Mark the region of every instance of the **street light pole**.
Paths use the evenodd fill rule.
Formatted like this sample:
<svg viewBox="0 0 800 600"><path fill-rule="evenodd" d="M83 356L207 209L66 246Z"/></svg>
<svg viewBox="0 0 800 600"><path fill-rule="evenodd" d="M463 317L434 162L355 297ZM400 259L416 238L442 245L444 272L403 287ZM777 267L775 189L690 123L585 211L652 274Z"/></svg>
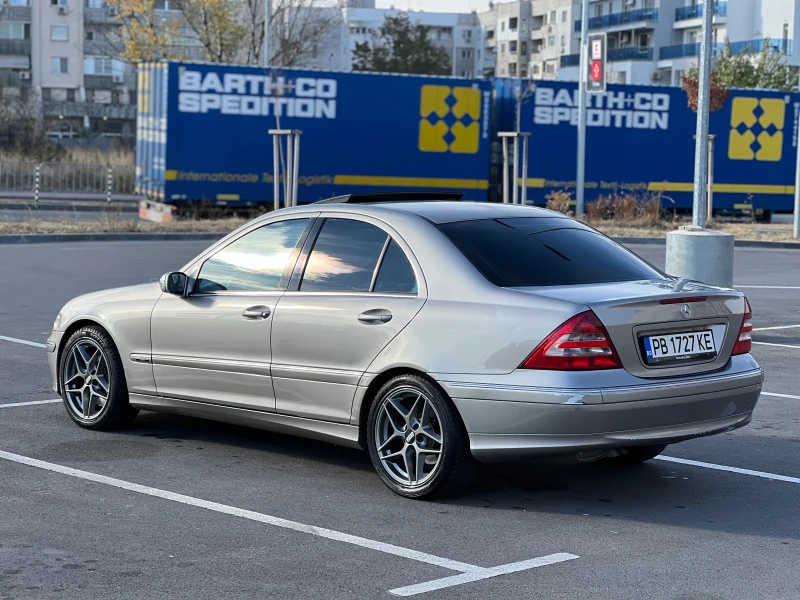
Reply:
<svg viewBox="0 0 800 600"><path fill-rule="evenodd" d="M705 227L707 214L706 199L706 191L708 172L708 143L710 99L710 77L711 71L714 0L705 0L703 8L703 14L702 35L699 70L695 160L694 171L693 210L693 225L701 228Z"/></svg>
<svg viewBox="0 0 800 600"><path fill-rule="evenodd" d="M578 137L577 152L576 195L576 210L575 215L578 219L582 218L584 211L585 163L586 147L587 78L588 74L588 30L589 0L582 0L581 43L580 42L579 79Z"/></svg>

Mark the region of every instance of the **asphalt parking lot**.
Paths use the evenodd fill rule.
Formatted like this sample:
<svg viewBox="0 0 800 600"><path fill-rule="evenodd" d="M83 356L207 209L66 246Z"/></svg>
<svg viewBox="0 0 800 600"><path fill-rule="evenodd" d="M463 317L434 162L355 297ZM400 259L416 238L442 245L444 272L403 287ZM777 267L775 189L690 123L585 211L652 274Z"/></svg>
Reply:
<svg viewBox="0 0 800 600"><path fill-rule="evenodd" d="M638 467L616 468L564 458L534 460L484 467L469 493L456 500L421 502L397 498L377 478L365 453L313 441L183 417L142 413L129 430L112 433L86 432L71 423L52 391L42 344L62 303L81 293L150 280L179 267L205 247L207 242L74 243L0 246L0 350L4 354L0 390L0 598L391 598L389 591L416 597L529 599L798 599L800 588L800 250L736 249L735 284L746 292L754 309L754 355L766 372L764 391L750 426L733 432L669 447L665 455L679 461L659 460ZM631 247L660 268L664 262L664 246Z"/></svg>

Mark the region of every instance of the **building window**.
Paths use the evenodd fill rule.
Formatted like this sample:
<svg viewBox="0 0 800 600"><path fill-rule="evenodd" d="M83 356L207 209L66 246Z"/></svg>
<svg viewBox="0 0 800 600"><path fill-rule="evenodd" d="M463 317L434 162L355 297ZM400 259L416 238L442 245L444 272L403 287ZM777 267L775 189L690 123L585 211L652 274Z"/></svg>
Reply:
<svg viewBox="0 0 800 600"><path fill-rule="evenodd" d="M68 33L69 28L67 24L51 24L50 29L50 37L51 41L68 41L69 38Z"/></svg>
<svg viewBox="0 0 800 600"><path fill-rule="evenodd" d="M94 32L92 31L86 31L85 34L85 40L88 41L93 41L94 39Z"/></svg>
<svg viewBox="0 0 800 600"><path fill-rule="evenodd" d="M527 77L527 70L525 65L521 65L520 68L520 77Z"/></svg>
<svg viewBox="0 0 800 600"><path fill-rule="evenodd" d="M495 38L494 37L495 31L492 29L487 29L486 32L485 36L487 40Z"/></svg>
<svg viewBox="0 0 800 600"><path fill-rule="evenodd" d="M523 18L521 22L521 31L523 32L527 32L528 27L528 23L527 19Z"/></svg>
<svg viewBox="0 0 800 600"><path fill-rule="evenodd" d="M501 21L501 31L505 31L505 21Z"/></svg>
<svg viewBox="0 0 800 600"><path fill-rule="evenodd" d="M89 75L116 76L120 78L124 76L124 63L120 60L107 57L97 56L89 56L84 58L84 74Z"/></svg>
<svg viewBox="0 0 800 600"><path fill-rule="evenodd" d="M464 40L468 42L472 41L472 30L466 29L468 30L464 30L462 35Z"/></svg>
<svg viewBox="0 0 800 600"><path fill-rule="evenodd" d="M555 45L555 36L549 36L548 39L548 46L550 47L554 47Z"/></svg>
<svg viewBox="0 0 800 600"><path fill-rule="evenodd" d="M565 35L561 35L560 40L560 42L562 50L566 47L566 37Z"/></svg>
<svg viewBox="0 0 800 600"><path fill-rule="evenodd" d="M509 44L509 53L514 54L518 53L517 52L517 42L515 41L510 41Z"/></svg>
<svg viewBox="0 0 800 600"><path fill-rule="evenodd" d="M501 43L500 46L500 50L501 54L504 53L505 53L505 43Z"/></svg>
<svg viewBox="0 0 800 600"><path fill-rule="evenodd" d="M551 23L555 23L557 18L555 9L550 12L550 21Z"/></svg>
<svg viewBox="0 0 800 600"><path fill-rule="evenodd" d="M5 21L7 22L0 22L0 39L30 39L30 24L19 22Z"/></svg>
<svg viewBox="0 0 800 600"><path fill-rule="evenodd" d="M568 15L567 10L562 10L561 15L561 21L562 23L566 23L568 18Z"/></svg>
<svg viewBox="0 0 800 600"><path fill-rule="evenodd" d="M50 62L50 70L52 74L68 74L68 59L65 57L51 57Z"/></svg>
<svg viewBox="0 0 800 600"><path fill-rule="evenodd" d="M102 8L103 4L103 0L85 0L86 2L85 6L88 8Z"/></svg>
<svg viewBox="0 0 800 600"><path fill-rule="evenodd" d="M518 18L514 17L513 17L509 19L509 29L512 31L516 31L518 27Z"/></svg>
<svg viewBox="0 0 800 600"><path fill-rule="evenodd" d="M527 45L527 41L521 41L520 44L520 53L523 55L527 55L528 50Z"/></svg>
<svg viewBox="0 0 800 600"><path fill-rule="evenodd" d="M555 72L555 63L551 62L549 62L545 65L545 69L546 73L550 74L554 74Z"/></svg>
<svg viewBox="0 0 800 600"><path fill-rule="evenodd" d="M472 57L472 53L471 50L467 50L462 50L462 58L469 59Z"/></svg>
<svg viewBox="0 0 800 600"><path fill-rule="evenodd" d="M535 75L538 74L539 74L539 65L537 64L532 64L531 67L531 73Z"/></svg>
<svg viewBox="0 0 800 600"><path fill-rule="evenodd" d="M517 67L516 63L510 63L509 66L509 76L514 77L517 75Z"/></svg>

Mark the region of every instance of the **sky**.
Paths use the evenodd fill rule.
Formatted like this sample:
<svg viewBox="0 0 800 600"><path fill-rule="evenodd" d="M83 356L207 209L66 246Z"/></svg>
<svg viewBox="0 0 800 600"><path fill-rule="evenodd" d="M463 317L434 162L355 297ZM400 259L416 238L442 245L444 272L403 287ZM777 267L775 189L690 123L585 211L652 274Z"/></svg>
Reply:
<svg viewBox="0 0 800 600"><path fill-rule="evenodd" d="M482 12L488 10L489 0L376 0L376 8L388 8L392 7L403 10L423 10L429 12L470 12L474 10L478 12Z"/></svg>

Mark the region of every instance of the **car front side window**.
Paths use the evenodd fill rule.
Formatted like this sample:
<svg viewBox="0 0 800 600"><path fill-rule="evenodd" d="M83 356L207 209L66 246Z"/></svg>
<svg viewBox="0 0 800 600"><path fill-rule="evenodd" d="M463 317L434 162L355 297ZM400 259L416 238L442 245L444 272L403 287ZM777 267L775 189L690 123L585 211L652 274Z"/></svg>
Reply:
<svg viewBox="0 0 800 600"><path fill-rule="evenodd" d="M310 219L294 219L269 224L254 230L232 242L205 261L198 274L194 293L207 293L225 291L245 291L254 292L278 290L284 271L297 244L308 224Z"/></svg>

